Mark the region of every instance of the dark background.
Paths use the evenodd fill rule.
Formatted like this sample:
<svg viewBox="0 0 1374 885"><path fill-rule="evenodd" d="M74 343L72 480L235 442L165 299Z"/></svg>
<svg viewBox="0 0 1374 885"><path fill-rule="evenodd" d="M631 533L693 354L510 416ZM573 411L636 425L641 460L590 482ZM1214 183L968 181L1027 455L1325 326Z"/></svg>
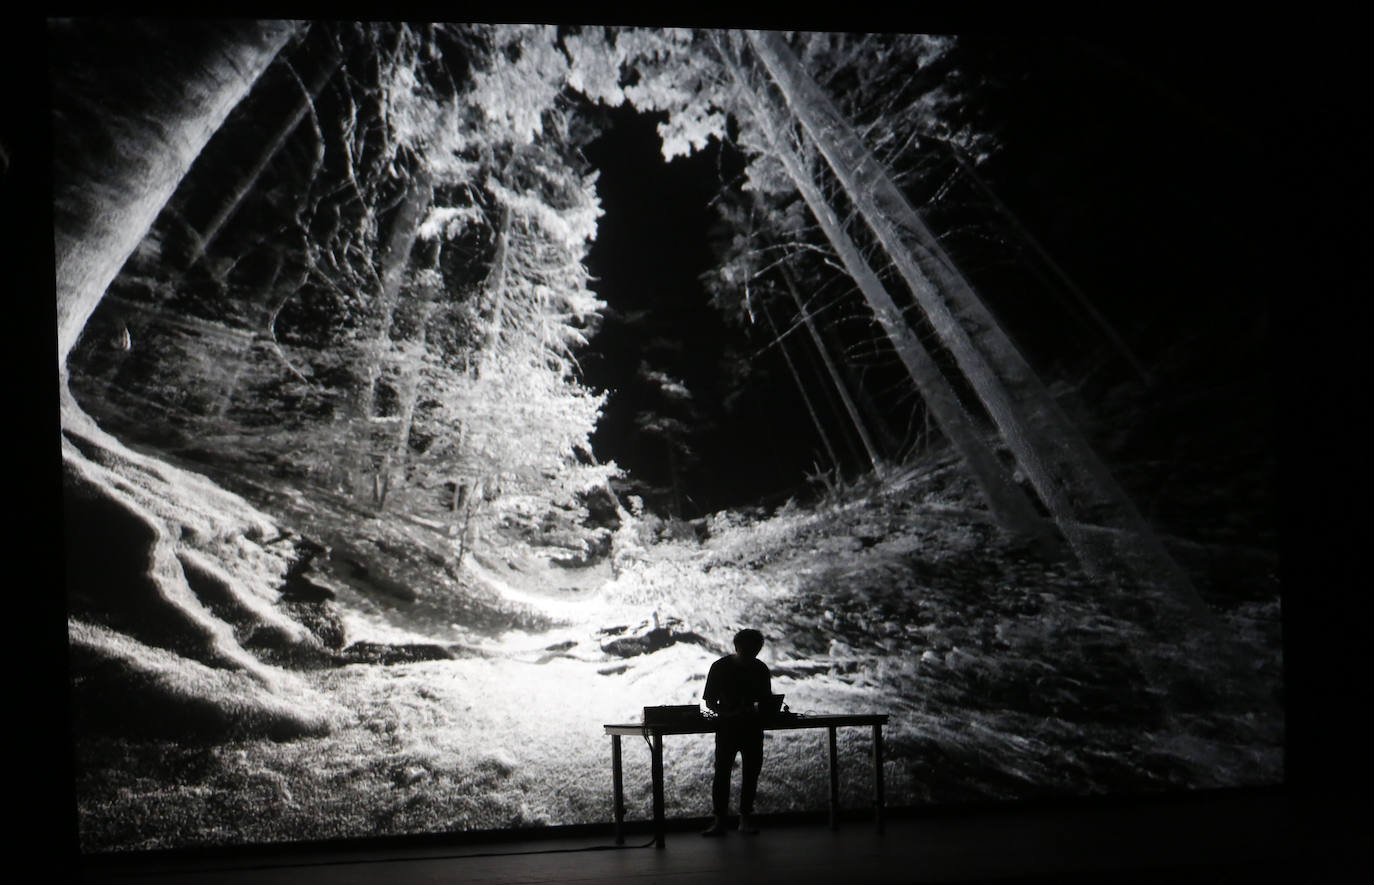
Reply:
<svg viewBox="0 0 1374 885"><path fill-rule="evenodd" d="M1229 127L1232 137L1170 138L1165 130L1152 130L1181 156L1193 148L1240 143L1254 147L1237 162L1222 162L1223 193L1245 192L1228 214L1257 264L1239 269L1245 279L1258 282L1272 305L1272 385L1279 408L1278 440L1290 734L1289 782L1306 813L1307 835L1330 833L1321 851L1359 830L1365 751L1359 744L1365 658L1368 502L1363 429L1368 402L1367 335L1370 129L1363 50L1350 35L1349 23L1309 17L1260 29L1219 28L1191 37L1172 27L1129 39L1093 35L1144 69L1144 83L1159 79ZM11 348L12 470L19 475L11 505L21 529L12 549L26 551L12 566L15 627L24 635L14 647L21 746L14 757L24 772L14 794L28 797L19 844L41 847L25 855L52 870L75 857L74 818L65 718L65 615L62 604L56 396L51 385L54 321L46 98L41 69L43 22L13 18L10 44L23 50L5 53L10 88L1 124L7 157L0 182L0 210L5 214L16 347ZM1002 195L1087 289L1094 276L1084 265L1099 249L1050 232L1058 190L1044 186L1039 210L1007 188ZM1199 224L1200 216L1163 211L1179 224ZM1216 165L1201 164L1194 179L1207 183ZM1149 198L1164 175L1135 192ZM1154 255L1144 239L1132 239L1133 248ZM1092 193L1092 177L1084 177L1078 194ZM1192 204L1227 210L1196 195ZM1110 211L1128 212L1119 198Z"/></svg>

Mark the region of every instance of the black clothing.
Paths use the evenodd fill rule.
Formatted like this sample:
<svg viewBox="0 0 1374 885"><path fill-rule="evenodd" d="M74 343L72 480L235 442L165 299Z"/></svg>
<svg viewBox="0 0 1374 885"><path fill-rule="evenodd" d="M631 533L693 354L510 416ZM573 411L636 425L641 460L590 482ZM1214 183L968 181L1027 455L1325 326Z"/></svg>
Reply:
<svg viewBox="0 0 1374 885"><path fill-rule="evenodd" d="M715 764L712 793L712 813L717 817L724 818L728 812L731 771L736 753L741 757L741 772L740 810L742 814L751 814L763 760L763 732L761 728L734 727L724 726L716 734Z"/></svg>
<svg viewBox="0 0 1374 885"><path fill-rule="evenodd" d="M723 717L731 717L753 712L752 704L766 702L771 696L771 677L767 666L756 658L743 659L730 655L715 661L709 669L702 697L707 707Z"/></svg>
<svg viewBox="0 0 1374 885"><path fill-rule="evenodd" d="M740 808L742 814L751 814L762 762L763 752L763 732L759 716L754 707L755 703L766 701L771 696L771 677L766 665L754 658L744 659L731 655L718 660L710 668L703 693L705 704L720 716L716 737L716 752L712 794L713 814L722 818L727 814L731 771L737 752L741 759L741 785Z"/></svg>

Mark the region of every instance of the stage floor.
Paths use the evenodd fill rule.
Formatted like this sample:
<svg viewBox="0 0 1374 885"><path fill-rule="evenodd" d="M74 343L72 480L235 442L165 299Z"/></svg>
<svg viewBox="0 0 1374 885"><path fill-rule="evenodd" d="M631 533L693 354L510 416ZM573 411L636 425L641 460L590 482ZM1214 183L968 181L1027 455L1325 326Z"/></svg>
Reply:
<svg viewBox="0 0 1374 885"><path fill-rule="evenodd" d="M624 849L597 850L612 842L609 824L604 835L382 847L361 843L322 849L238 851L191 857L87 859L80 880L86 883L181 883L199 885L246 883L393 885L397 883L672 883L785 883L1064 882L1241 882L1306 880L1292 809L1281 791L1120 802L1093 802L1054 806L943 810L891 815L881 835L865 820L848 821L836 832L822 822L762 821L760 835L702 839L692 821L671 822L664 849L653 849L647 828L631 830Z"/></svg>

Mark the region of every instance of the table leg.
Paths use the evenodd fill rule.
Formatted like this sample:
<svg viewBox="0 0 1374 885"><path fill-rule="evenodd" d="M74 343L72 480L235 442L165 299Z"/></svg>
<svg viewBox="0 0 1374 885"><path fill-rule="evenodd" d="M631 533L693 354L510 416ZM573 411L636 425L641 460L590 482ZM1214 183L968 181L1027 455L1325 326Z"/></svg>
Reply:
<svg viewBox="0 0 1374 885"><path fill-rule="evenodd" d="M884 821L883 817L884 807L883 743L881 724L873 724L873 752L875 796L875 821L876 829L881 834L884 830Z"/></svg>
<svg viewBox="0 0 1374 885"><path fill-rule="evenodd" d="M829 726L828 732L829 782L829 802L830 826L832 830L837 830L839 826L839 782L837 758L837 729L833 726Z"/></svg>
<svg viewBox="0 0 1374 885"><path fill-rule="evenodd" d="M625 813L623 784L621 735L611 735L612 742L613 808L614 830L615 844L624 845L623 821Z"/></svg>
<svg viewBox="0 0 1374 885"><path fill-rule="evenodd" d="M655 848L665 848L664 784L662 752L663 746L663 739L661 734L655 733L653 737L652 752L652 777Z"/></svg>

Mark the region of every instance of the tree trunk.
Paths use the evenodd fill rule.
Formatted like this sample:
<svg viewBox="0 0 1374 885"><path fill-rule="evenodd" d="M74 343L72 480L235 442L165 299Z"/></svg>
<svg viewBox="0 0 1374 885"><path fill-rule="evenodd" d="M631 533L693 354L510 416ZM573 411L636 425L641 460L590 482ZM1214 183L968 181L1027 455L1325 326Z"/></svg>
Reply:
<svg viewBox="0 0 1374 885"><path fill-rule="evenodd" d="M799 121L825 157L858 210L878 238L991 415L1015 457L1085 567L1100 575L1110 575L1115 567L1169 588L1185 605L1200 610L1201 602L1188 578L1038 378L875 157L862 145L849 123L805 71L777 32L749 31L746 36ZM1112 531L1093 531L1096 524Z"/></svg>
<svg viewBox="0 0 1374 885"><path fill-rule="evenodd" d="M508 254L512 211L503 206L500 210L496 247L491 268L487 277L485 287L492 304L492 314L484 348L488 358L494 358L500 343L501 329L504 319L506 281L508 269Z"/></svg>
<svg viewBox="0 0 1374 885"><path fill-rule="evenodd" d="M295 23L218 23L197 25L197 32L175 53L165 46L166 64L177 69L127 83L136 73L87 68L56 73L64 83L54 88L84 92L54 106L54 233L59 375L66 389L67 357L90 316L123 264L141 241L205 144L297 29ZM52 25L60 45L68 30L92 27L81 22Z"/></svg>
<svg viewBox="0 0 1374 885"><path fill-rule="evenodd" d="M839 219L805 169L799 156L787 142L787 131L769 100L755 90L724 46L723 55L774 152L797 187L851 277L855 280L944 434L961 457L983 493L993 517L1003 529L1048 548L1052 536L1022 490L1014 484L993 452L987 447L928 351L922 346L878 278L844 230Z"/></svg>
<svg viewBox="0 0 1374 885"><path fill-rule="evenodd" d="M471 527L474 510L483 494L481 481L477 480L472 486L464 486L467 490L463 504L464 516L458 539L458 554L452 573L455 580L459 580L461 573L463 562L469 551L471 543Z"/></svg>
<svg viewBox="0 0 1374 885"><path fill-rule="evenodd" d="M1085 294L983 179L972 164L967 161L962 151L956 144L946 142L948 149L955 159L959 167L977 186L1010 227L1041 259L1059 281L1074 297L1077 303L1142 381L1148 384L1150 380L1148 371L1109 321L1098 311Z"/></svg>
<svg viewBox="0 0 1374 885"><path fill-rule="evenodd" d="M362 353L355 370L357 374L351 410L354 427L351 443L357 447L350 460L353 465L352 493L359 498L368 498L375 507L380 497L378 490L379 472L384 466L375 460L379 457L385 460L388 451L383 444L380 451L371 423L376 411L376 391L386 353L390 348L390 337L396 307L419 230L433 197L433 184L429 172L422 165L408 184L406 193L392 220L387 238L381 253L380 290L369 308L369 323L362 335Z"/></svg>
<svg viewBox="0 0 1374 885"><path fill-rule="evenodd" d="M1173 649L1174 661L1142 652L1136 656L1140 671L1160 695L1164 716L1171 716L1170 690L1181 680L1229 681L1230 685L1218 691L1216 704L1246 715L1263 714L1269 722L1283 722L1269 688L1257 678L1248 653L1205 604L1189 578L1032 370L891 178L817 84L810 78L777 32L750 31L749 40L804 129L816 143L852 201L883 246L987 408L1011 450L1086 569L1105 579L1104 594L1154 592L1138 623L1164 649ZM1132 577L1134 586L1122 587L1119 577Z"/></svg>
<svg viewBox="0 0 1374 885"><path fill-rule="evenodd" d="M380 292L370 309L371 327L364 337L365 354L360 369L361 376L354 406L355 417L365 421L373 417L377 382L380 375L383 357L388 347L394 316L410 257L422 223L433 197L433 184L428 171L422 167L416 173L392 222L387 240L381 252Z"/></svg>
<svg viewBox="0 0 1374 885"><path fill-rule="evenodd" d="M802 299L800 293L785 266L780 264L779 269L787 288L797 307L799 315L805 325L847 413L862 443L872 466L875 472L880 471L882 458L838 370L822 340L813 320Z"/></svg>
<svg viewBox="0 0 1374 885"><path fill-rule="evenodd" d="M381 491L378 497L377 506L379 512L385 508L387 492L392 488L397 471L404 473L416 405L419 398L421 378L427 342L428 323L435 309L435 302L440 290L435 286L425 285L418 288L416 300L418 330L413 344L415 352L408 360L402 372L399 394L401 408L395 442L387 456L382 472ZM433 261L428 263L437 268L439 260L437 242L433 250Z"/></svg>
<svg viewBox="0 0 1374 885"><path fill-rule="evenodd" d="M832 466L836 470L841 470L841 464L822 422L813 405L804 382L783 340L766 304L761 301L760 306L770 330L780 349L810 417L825 448ZM875 461L874 468L878 468Z"/></svg>
<svg viewBox="0 0 1374 885"><path fill-rule="evenodd" d="M839 441L842 442L847 455L851 457L853 464L861 467L866 463L872 463L863 449L862 441L857 439L857 432L848 432L848 428L852 425L836 390L832 384L818 384L826 406L826 412L838 425L846 428L846 432L839 433ZM820 357L813 348L808 354L814 376L824 377L826 370Z"/></svg>
<svg viewBox="0 0 1374 885"><path fill-rule="evenodd" d="M86 698L113 708L120 702L150 702L169 712L152 725L169 730L290 736L328 731L342 717L290 675L255 659L236 639L238 631L274 635L280 644L317 647L319 640L272 605L276 589L216 558L223 538L260 546L259 568L284 567L282 548L261 546L276 530L265 515L202 477L131 450L105 432L78 406L68 387L67 358L91 314L207 141L298 28L294 23L72 21L50 23L54 130L54 228L67 588L73 672L85 675ZM119 725L139 725L115 715Z"/></svg>
<svg viewBox="0 0 1374 885"><path fill-rule="evenodd" d="M308 385L314 386L289 360L276 337L276 322L285 305L304 287L310 272L309 260L303 261L295 278L279 289L278 284L286 263L286 250L284 244L278 243L273 250L273 266L268 282L262 289L269 296L269 301L263 304L263 316L256 341L264 342L287 371ZM309 222L303 215L309 197L308 188L302 188L297 196L294 213L302 238L302 255L309 255ZM217 403L215 414L221 416L226 413L237 388L239 374L252 355L246 350L240 354L236 373ZM305 180L314 181L323 165L325 156L324 141L317 120L315 120L315 140L310 171ZM329 77L322 73L315 88L308 95L308 103L302 107L313 112L313 101ZM270 155L264 155L262 163L247 180L255 182L270 159ZM330 75L340 66L341 62L337 57L324 70ZM202 250L209 244L207 239L198 240L197 248ZM293 130L299 122L299 117L290 125ZM274 154L282 146L277 144L270 153ZM234 208L243 195L239 195L233 202ZM224 217L233 213L231 207ZM191 263L198 260L199 252Z"/></svg>
<svg viewBox="0 0 1374 885"><path fill-rule="evenodd" d="M199 261L218 235L223 226L236 211L266 168L279 152L312 108L315 100L342 63L342 58L334 57L323 65L308 86L302 85L304 93L293 113L289 116L260 153L255 163L240 179L228 197L202 231L197 233L193 250L186 267L192 267Z"/></svg>
<svg viewBox="0 0 1374 885"><path fill-rule="evenodd" d="M895 457L899 457L903 449L902 441L896 434L889 423L884 412L873 399L861 374L846 360L837 364L860 414L864 416L871 433L876 437L875 441L880 451L891 453Z"/></svg>

